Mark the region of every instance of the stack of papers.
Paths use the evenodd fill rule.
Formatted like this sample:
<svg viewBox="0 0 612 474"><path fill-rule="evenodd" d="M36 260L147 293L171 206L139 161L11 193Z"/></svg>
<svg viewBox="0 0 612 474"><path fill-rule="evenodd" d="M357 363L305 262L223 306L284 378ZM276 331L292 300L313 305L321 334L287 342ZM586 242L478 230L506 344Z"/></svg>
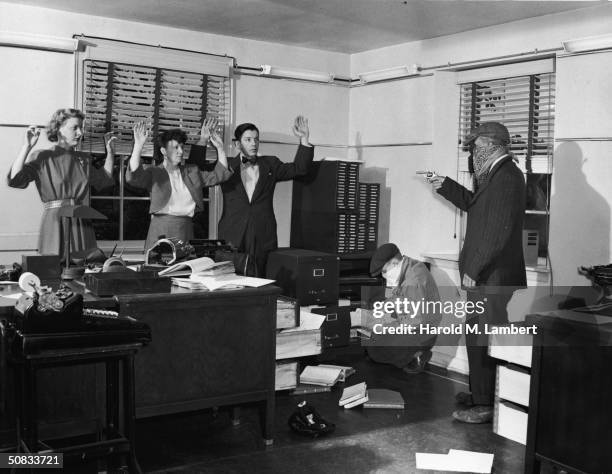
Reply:
<svg viewBox="0 0 612 474"><path fill-rule="evenodd" d="M325 386L331 387L339 380L342 370L339 368L315 366L306 366L300 376L300 383Z"/></svg>
<svg viewBox="0 0 612 474"><path fill-rule="evenodd" d="M361 383L348 387L344 389L339 401L339 406L346 408L351 408L362 404L368 401L368 397L367 386L365 382L361 382Z"/></svg>
<svg viewBox="0 0 612 474"><path fill-rule="evenodd" d="M158 272L158 276L172 276L170 277L185 276L195 274L200 274L209 276L236 272L232 261L214 262L211 258L205 257L195 259L178 263Z"/></svg>
<svg viewBox="0 0 612 474"><path fill-rule="evenodd" d="M226 289L248 287L260 287L274 282L274 280L242 276L233 273L214 276L207 276L199 274L193 274L188 278L172 278L172 283L179 286L191 289L200 289L213 291L219 289Z"/></svg>
<svg viewBox="0 0 612 474"><path fill-rule="evenodd" d="M458 450L451 449L447 454L416 453L416 468L441 471L482 473L491 473L494 455L486 453Z"/></svg>

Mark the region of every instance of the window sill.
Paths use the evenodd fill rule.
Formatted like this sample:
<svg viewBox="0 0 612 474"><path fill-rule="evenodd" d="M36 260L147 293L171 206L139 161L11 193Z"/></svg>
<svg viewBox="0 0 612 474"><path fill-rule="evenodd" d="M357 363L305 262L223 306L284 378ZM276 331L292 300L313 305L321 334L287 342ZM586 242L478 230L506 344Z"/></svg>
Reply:
<svg viewBox="0 0 612 474"><path fill-rule="evenodd" d="M425 260L433 263L438 262L444 263L444 266L448 266L449 262L454 268L458 269L458 254L454 253L446 253L429 252L421 254ZM526 269L527 273L546 275L550 275L550 270L544 258L539 258L538 265L526 265Z"/></svg>

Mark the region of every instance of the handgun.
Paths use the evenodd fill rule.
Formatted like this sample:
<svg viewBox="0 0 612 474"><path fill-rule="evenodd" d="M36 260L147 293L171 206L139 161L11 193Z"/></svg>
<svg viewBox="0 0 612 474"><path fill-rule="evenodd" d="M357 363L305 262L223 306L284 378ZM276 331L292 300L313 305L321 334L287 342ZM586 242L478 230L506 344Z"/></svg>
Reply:
<svg viewBox="0 0 612 474"><path fill-rule="evenodd" d="M425 175L426 179L429 180L434 178L438 176L436 172L435 171L425 170L418 170L417 169L416 174Z"/></svg>

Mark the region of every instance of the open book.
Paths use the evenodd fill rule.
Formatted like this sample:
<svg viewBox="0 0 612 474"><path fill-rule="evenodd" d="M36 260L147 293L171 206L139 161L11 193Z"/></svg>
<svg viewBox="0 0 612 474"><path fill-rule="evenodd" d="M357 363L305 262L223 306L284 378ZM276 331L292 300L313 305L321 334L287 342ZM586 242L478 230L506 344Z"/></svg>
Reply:
<svg viewBox="0 0 612 474"><path fill-rule="evenodd" d="M229 273L234 273L233 261L214 262L210 257L203 257L195 259L186 261L175 264L163 270L158 273L159 276L169 276L173 277L180 276L184 276L199 273L210 275Z"/></svg>

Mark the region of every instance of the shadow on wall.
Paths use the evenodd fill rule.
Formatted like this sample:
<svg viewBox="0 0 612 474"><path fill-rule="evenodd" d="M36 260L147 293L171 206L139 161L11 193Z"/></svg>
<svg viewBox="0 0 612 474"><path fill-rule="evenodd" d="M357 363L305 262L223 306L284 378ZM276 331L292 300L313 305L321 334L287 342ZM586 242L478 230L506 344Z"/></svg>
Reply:
<svg viewBox="0 0 612 474"><path fill-rule="evenodd" d="M561 284L580 281L576 274L578 265L587 265L606 264L610 262L610 206L607 201L587 180L583 167L590 159L603 159L609 157L593 157L583 156L583 151L576 142L567 142L558 146L554 152L553 193L551 200L551 226L549 247L555 284ZM585 278L584 285L590 284ZM592 176L595 181L599 176Z"/></svg>

